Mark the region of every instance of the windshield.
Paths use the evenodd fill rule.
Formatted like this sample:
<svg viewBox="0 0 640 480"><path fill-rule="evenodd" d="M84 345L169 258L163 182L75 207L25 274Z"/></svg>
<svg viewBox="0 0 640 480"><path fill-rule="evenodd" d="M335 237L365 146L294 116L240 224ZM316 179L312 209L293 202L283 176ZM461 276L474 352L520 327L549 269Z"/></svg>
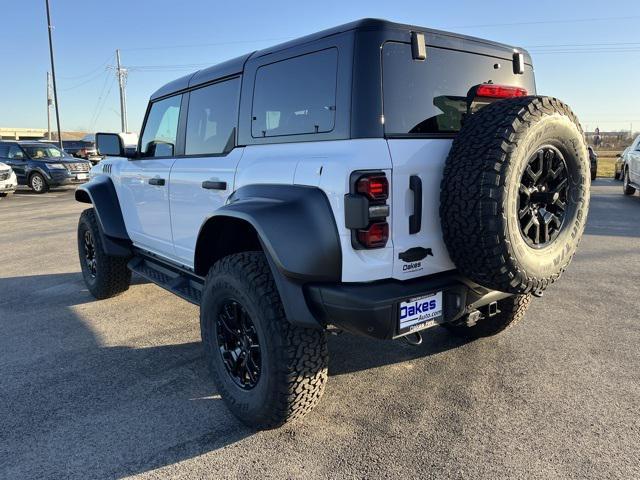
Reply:
<svg viewBox="0 0 640 480"><path fill-rule="evenodd" d="M386 42L383 48L383 99L385 134L389 136L411 136L453 134L459 131L467 108L466 97L469 90L473 86L491 81L495 84L504 84L526 88L530 94L535 94L532 66L526 65L524 75L513 74L512 61L473 53L427 46L427 57L425 61L417 61L412 59L412 49L410 44L394 42Z"/></svg>
<svg viewBox="0 0 640 480"><path fill-rule="evenodd" d="M54 146L50 145L44 145L40 146L32 145L22 145L23 150L26 151L27 155L32 159L47 158L61 158L67 156L60 149Z"/></svg>

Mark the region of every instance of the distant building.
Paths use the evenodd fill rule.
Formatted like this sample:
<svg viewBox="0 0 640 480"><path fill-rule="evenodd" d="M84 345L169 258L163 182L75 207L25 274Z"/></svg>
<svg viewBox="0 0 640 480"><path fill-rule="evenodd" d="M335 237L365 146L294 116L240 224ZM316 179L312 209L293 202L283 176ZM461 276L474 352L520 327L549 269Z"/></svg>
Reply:
<svg viewBox="0 0 640 480"><path fill-rule="evenodd" d="M627 146L633 138L629 131L620 131L604 132L597 129L593 132L585 132L585 136L588 143L590 145L604 149L608 148L613 149L623 148Z"/></svg>
<svg viewBox="0 0 640 480"><path fill-rule="evenodd" d="M36 140L45 139L47 136L47 129L29 128L0 127L0 140ZM62 136L63 140L78 140L84 137L88 132L63 131ZM52 140L57 140L57 132L52 132Z"/></svg>

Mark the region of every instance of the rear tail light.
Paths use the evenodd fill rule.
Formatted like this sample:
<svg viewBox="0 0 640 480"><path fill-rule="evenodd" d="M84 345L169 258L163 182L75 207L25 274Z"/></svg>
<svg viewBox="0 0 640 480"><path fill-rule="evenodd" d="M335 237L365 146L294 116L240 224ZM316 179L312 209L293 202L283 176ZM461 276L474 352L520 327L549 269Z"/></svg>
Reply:
<svg viewBox="0 0 640 480"><path fill-rule="evenodd" d="M390 213L390 208L387 202L389 195L389 182L384 172L379 171L371 172L352 172L350 179L350 192L345 197L345 226L350 229L353 249L370 249L386 247L389 237L389 225L386 220Z"/></svg>
<svg viewBox="0 0 640 480"><path fill-rule="evenodd" d="M389 237L389 226L387 222L376 222L378 223L373 223L366 229L358 230L357 234L358 240L363 247L370 248L380 248L385 246Z"/></svg>
<svg viewBox="0 0 640 480"><path fill-rule="evenodd" d="M481 84L476 87L475 97L492 98L501 99L519 97L527 96L528 92L525 88L512 86L491 84Z"/></svg>
<svg viewBox="0 0 640 480"><path fill-rule="evenodd" d="M358 193L366 195L370 200L379 201L385 201L388 197L389 188L388 181L385 175L377 175L370 175L361 177L357 182L356 189Z"/></svg>

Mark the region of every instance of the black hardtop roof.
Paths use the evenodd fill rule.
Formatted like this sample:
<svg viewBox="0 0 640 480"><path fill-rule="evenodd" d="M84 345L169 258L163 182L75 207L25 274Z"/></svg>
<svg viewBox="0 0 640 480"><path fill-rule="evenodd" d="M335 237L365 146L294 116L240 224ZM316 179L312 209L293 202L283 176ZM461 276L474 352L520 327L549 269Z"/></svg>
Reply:
<svg viewBox="0 0 640 480"><path fill-rule="evenodd" d="M272 54L287 49L306 44L320 39L350 31L375 31L390 30L413 31L425 33L429 37L437 37L452 49L462 42L475 44L496 50L503 50L505 55L510 54L516 49L515 47L500 43L456 33L437 30L413 25L397 23L381 19L365 18L291 40L265 49L256 51L195 72L172 81L160 88L151 95L151 101L183 90L221 78L242 73L245 65L249 58L256 58ZM531 63L529 54L523 48L516 48L520 52L524 53L526 63Z"/></svg>

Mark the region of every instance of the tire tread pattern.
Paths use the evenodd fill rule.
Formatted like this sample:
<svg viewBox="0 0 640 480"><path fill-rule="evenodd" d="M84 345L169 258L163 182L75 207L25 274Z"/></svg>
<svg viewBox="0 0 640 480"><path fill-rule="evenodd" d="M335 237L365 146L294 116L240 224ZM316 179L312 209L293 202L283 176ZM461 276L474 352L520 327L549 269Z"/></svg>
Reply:
<svg viewBox="0 0 640 480"><path fill-rule="evenodd" d="M320 329L311 329L294 326L286 318L280 297L267 261L263 252L243 252L225 257L217 262L211 269L206 282L215 282L220 275L232 275L238 278L245 278L259 299L258 308L267 320L264 324L270 342L275 346L270 353L275 354L274 390L270 392L268 403L257 418L251 418L248 423L240 411L238 417L250 426L260 428L274 428L304 416L316 406L322 396L328 376L328 350L324 332ZM224 397L234 410L234 397L227 393ZM215 332L203 332L203 338L210 342ZM223 383L218 381L218 385L224 389Z"/></svg>
<svg viewBox="0 0 640 480"><path fill-rule="evenodd" d="M529 126L546 115L558 113L567 117L575 124L584 142L584 135L577 118L568 106L556 98L531 96L498 101L484 107L470 117L454 140L445 166L441 187L440 213L443 235L450 257L460 271L473 280L487 287L516 294L542 291L559 278L571 261L573 254L566 257L556 273L545 278L535 278L522 271L512 254L506 229L506 214L502 208L509 155L516 149L520 139L526 135Z"/></svg>
<svg viewBox="0 0 640 480"><path fill-rule="evenodd" d="M129 288L131 280L131 272L127 266L129 258L123 257L117 257L108 255L104 252L100 232L100 228L93 207L83 211L80 217L78 231L78 249L80 257L80 262L85 282L89 290L96 299L106 299L116 296L125 291ZM86 278L87 273L84 266L82 253L84 248L82 247L84 227L90 229L93 237L96 253L97 265L98 273L94 281Z"/></svg>

